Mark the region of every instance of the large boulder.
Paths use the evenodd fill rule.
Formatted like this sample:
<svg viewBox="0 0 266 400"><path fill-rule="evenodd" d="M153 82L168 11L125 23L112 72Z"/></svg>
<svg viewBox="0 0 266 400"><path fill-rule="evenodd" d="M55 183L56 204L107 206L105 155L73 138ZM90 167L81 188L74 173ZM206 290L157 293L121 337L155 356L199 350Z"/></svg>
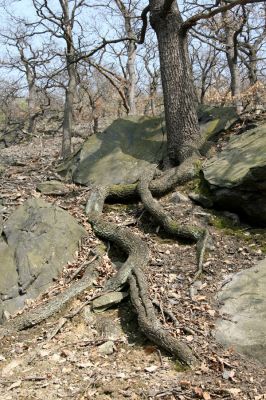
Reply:
<svg viewBox="0 0 266 400"><path fill-rule="evenodd" d="M147 166L152 163L158 163L162 157L166 143L163 135L162 118L136 117L130 117L123 119L119 119L115 121L102 133L89 137L77 154L71 159L69 163L62 166L59 171L70 173L74 182L85 185L96 184L107 185L111 184L132 183L136 181Z"/></svg>
<svg viewBox="0 0 266 400"><path fill-rule="evenodd" d="M76 222L74 218L65 211L46 202L40 199L31 199L26 201L23 205L19 206L2 227L3 231L0 241L0 321L4 310L12 313L23 307L26 299L37 297L40 293L44 291L60 273L63 267L68 261L72 261L78 248L78 244L81 238L86 235L86 231Z"/></svg>
<svg viewBox="0 0 266 400"><path fill-rule="evenodd" d="M85 185L98 184L106 185L113 184L124 184L133 183L137 181L145 168L152 164L158 164L163 158L166 152L166 135L163 117L132 116L125 118L116 120L102 133L92 136L84 143L82 147L68 162L64 163L59 167L58 172L68 177L77 183ZM232 123L236 121L237 116L233 108L218 108L205 106L200 108L199 113L199 118L202 137L202 143L208 141L213 140L216 134L229 127Z"/></svg>
<svg viewBox="0 0 266 400"><path fill-rule="evenodd" d="M233 347L239 352L255 358L266 365L266 339L265 335L266 329L266 296L265 292L266 280L266 259L251 268L240 272L234 275L229 283L226 284L218 295L218 301L222 305L220 309L221 318L217 321L215 335L217 340L226 346Z"/></svg>
<svg viewBox="0 0 266 400"><path fill-rule="evenodd" d="M204 177L210 189L212 199L216 205L238 212L244 212L252 221L266 224L266 123L251 130L246 131L240 135L232 138L229 142L228 146L221 152L206 162L203 167L203 171Z"/></svg>

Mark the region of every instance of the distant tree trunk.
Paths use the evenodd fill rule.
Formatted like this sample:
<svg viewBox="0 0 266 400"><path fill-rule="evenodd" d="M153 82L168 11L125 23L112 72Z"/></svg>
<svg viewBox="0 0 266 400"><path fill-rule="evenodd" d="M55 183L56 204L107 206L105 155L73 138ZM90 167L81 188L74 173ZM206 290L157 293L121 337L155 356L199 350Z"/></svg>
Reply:
<svg viewBox="0 0 266 400"><path fill-rule="evenodd" d="M127 113L130 115L136 114L136 73L135 69L136 55L136 45L134 40L129 40L127 46L127 53L126 76L126 96L128 107ZM127 37L135 37L135 33L132 24L132 18L135 16L133 11L130 9L132 4L125 5L124 1L120 0L115 0L116 4L122 15L124 20L124 25L125 33Z"/></svg>
<svg viewBox="0 0 266 400"><path fill-rule="evenodd" d="M35 79L34 74L32 74L29 70L29 68L26 69L26 74L28 86L28 131L30 134L34 134L36 126L37 108L36 110L37 104L37 91L35 83Z"/></svg>
<svg viewBox="0 0 266 400"><path fill-rule="evenodd" d="M235 106L238 114L242 113L243 107L241 97L241 84L240 73L238 65L237 35L238 32L233 28L233 22L232 17L227 10L226 12L222 12L222 16L224 24L226 45L226 56L230 73L230 84L231 94L233 99L233 103Z"/></svg>
<svg viewBox="0 0 266 400"><path fill-rule="evenodd" d="M168 148L168 155L170 163L174 165L180 163L197 151L197 144L200 132L195 103L195 91L193 83L191 67L188 55L187 38L186 34L182 29L182 19L179 10L175 1L173 3L170 10L165 17L161 15L163 0L150 0L150 18L152 27L156 33L158 42L162 83L163 88Z"/></svg>
<svg viewBox="0 0 266 400"><path fill-rule="evenodd" d="M73 114L73 109L76 90L76 76L75 65L73 62L73 52L66 55L67 64L68 80L68 84L65 93L64 115L63 122L63 128L62 151L62 156L64 160L71 155L72 130Z"/></svg>
<svg viewBox="0 0 266 400"><path fill-rule="evenodd" d="M128 53L127 70L128 79L127 88L127 98L129 109L128 115L132 115L136 114L136 73L135 69L136 55L136 46L134 42L129 40L127 52Z"/></svg>

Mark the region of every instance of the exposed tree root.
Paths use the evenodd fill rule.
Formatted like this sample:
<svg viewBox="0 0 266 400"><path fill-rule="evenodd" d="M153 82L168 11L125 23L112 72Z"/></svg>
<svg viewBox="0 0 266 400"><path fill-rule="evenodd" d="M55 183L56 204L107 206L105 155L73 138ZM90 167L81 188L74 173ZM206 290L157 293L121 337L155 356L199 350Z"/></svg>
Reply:
<svg viewBox="0 0 266 400"><path fill-rule="evenodd" d="M139 326L142 332L151 340L158 345L178 358L183 363L187 365L192 366L196 364L196 358L189 347L172 336L163 328L158 319L154 310L152 302L149 298L146 280L143 272L148 262L149 254L146 244L128 229L106 221L102 215L102 211L105 199L112 193L113 187L109 188L96 188L88 200L86 207L86 212L94 230L97 235L118 245L125 251L128 256L126 261L115 275L106 283L105 290L120 290L125 283L129 282L131 300L137 313L138 317ZM195 241L199 241L204 235L204 230L194 227L185 227L178 224L168 216L161 205L153 197L149 188L149 183L152 188L152 180L155 171L153 170L145 172L139 183L135 189L140 196L145 208L166 231L172 235ZM181 180L182 174L176 170L174 172L176 183L176 177ZM167 191L169 180L169 174L166 182L164 179L164 187Z"/></svg>
<svg viewBox="0 0 266 400"><path fill-rule="evenodd" d="M197 165L198 157L192 156L184 162L180 166L168 170L163 173L150 182L149 188L153 196L161 196L172 190L177 186L185 183L191 180L196 177L198 173L198 169ZM107 200L112 199L110 200L116 201L123 200L127 198L134 197L138 196L138 188L137 190L138 183L133 184L113 185L108 188Z"/></svg>
<svg viewBox="0 0 266 400"><path fill-rule="evenodd" d="M93 213L88 216L90 221L96 234L105 239L115 243L121 247L128 255L127 260L113 277L106 283L105 290L118 290L127 282L129 283L131 300L137 313L138 317L139 326L142 332L152 341L170 353L174 355L183 363L189 366L196 365L196 359L188 346L170 335L168 331L163 328L156 316L151 300L149 299L147 286L145 277L143 270L148 263L149 257L149 253L147 245L136 235L127 228L118 226L114 224L104 220L103 216Z"/></svg>
<svg viewBox="0 0 266 400"><path fill-rule="evenodd" d="M194 241L198 241L203 235L203 230L197 227L180 225L168 215L158 201L154 199L149 188L149 185L153 177L154 173L153 171L149 171L142 176L138 185L137 189L146 210L150 213L154 220L160 224L166 232L173 236L190 240Z"/></svg>
<svg viewBox="0 0 266 400"><path fill-rule="evenodd" d="M90 268L84 275L81 279L73 283L69 287L46 303L40 306L35 309L31 309L16 317L6 322L4 325L0 326L0 339L10 334L27 329L36 325L53 315L57 312L69 301L90 287L98 275L96 268L100 265L100 260L96 259L91 263Z"/></svg>
<svg viewBox="0 0 266 400"><path fill-rule="evenodd" d="M145 242L127 228L119 226L113 223L106 221L102 214L104 203L107 198L123 199L135 195L140 196L145 208L168 233L175 236L199 242L205 236L205 230L199 228L182 226L168 216L158 201L154 199L152 195L159 196L171 190L177 185L192 179L196 174L195 158L190 158L177 168L170 170L153 180L155 170L144 175L138 184L126 185L114 185L110 187L97 187L92 193L86 205L86 213L95 233L102 238L115 243L128 255L127 260L113 277L106 282L103 292L119 290L127 283L129 284L131 300L138 315L139 327L146 336L156 344L177 357L182 363L193 367L196 363L196 358L189 347L172 336L163 327L157 317L149 296L144 270L148 263L149 257L149 249ZM67 290L45 304L10 321L0 328L0 337L11 333L32 327L60 310L64 304L89 287L95 278L95 268L100 261L96 260L91 264L90 275L84 274L82 279L72 284ZM199 254L199 262L201 267L207 239L202 241Z"/></svg>

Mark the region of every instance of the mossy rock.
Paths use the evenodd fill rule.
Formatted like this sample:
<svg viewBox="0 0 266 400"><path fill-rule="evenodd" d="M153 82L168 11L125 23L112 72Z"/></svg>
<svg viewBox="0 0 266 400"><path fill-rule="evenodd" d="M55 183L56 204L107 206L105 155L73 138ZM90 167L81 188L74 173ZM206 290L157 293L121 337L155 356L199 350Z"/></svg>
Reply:
<svg viewBox="0 0 266 400"><path fill-rule="evenodd" d="M54 279L56 279L66 264L74 259L81 238L87 234L85 230L80 226L72 216L65 211L46 202L40 199L29 199L23 205L19 206L4 224L2 238L0 245L0 298L4 309L11 313L23 307L26 299L38 297L37 296L50 286Z"/></svg>
<svg viewBox="0 0 266 400"><path fill-rule="evenodd" d="M206 105L200 105L198 108L198 114L202 135L204 139L209 141L215 139L216 135L218 135L221 131L225 131L229 129L239 118L234 107L217 107Z"/></svg>
<svg viewBox="0 0 266 400"><path fill-rule="evenodd" d="M85 185L96 184L100 185L119 184L130 184L137 181L145 168L152 164L157 164L164 156L166 149L166 139L164 136L163 122L162 118L140 117L129 117L114 121L104 132L90 137L72 159L58 168L58 172L65 175L70 171L74 182Z"/></svg>
<svg viewBox="0 0 266 400"><path fill-rule="evenodd" d="M224 345L228 347L233 348L239 352L256 359L266 365L266 343L265 339L266 321L266 298L265 294L266 276L266 259L251 268L240 272L234 275L228 284L226 284L218 295L219 303L223 305L220 309L220 315L225 315L226 319L222 317L217 321L215 333L216 339Z"/></svg>
<svg viewBox="0 0 266 400"><path fill-rule="evenodd" d="M166 135L164 119L162 117L130 116L130 117L118 119L111 124L104 132L91 136L75 154L68 160L61 165L57 170L61 175L69 178L76 183L86 185L94 184L99 185L131 184L137 181L145 169L152 164L158 165L166 154ZM200 123L203 141L208 140L221 131L226 129L236 120L237 116L233 108L224 108L202 107L199 111Z"/></svg>
<svg viewBox="0 0 266 400"><path fill-rule="evenodd" d="M245 214L249 217L251 222L266 224L266 123L254 129L246 131L240 135L232 138L225 149L217 155L206 162L203 167L204 178L210 190L213 201L218 206L236 212L241 212Z"/></svg>

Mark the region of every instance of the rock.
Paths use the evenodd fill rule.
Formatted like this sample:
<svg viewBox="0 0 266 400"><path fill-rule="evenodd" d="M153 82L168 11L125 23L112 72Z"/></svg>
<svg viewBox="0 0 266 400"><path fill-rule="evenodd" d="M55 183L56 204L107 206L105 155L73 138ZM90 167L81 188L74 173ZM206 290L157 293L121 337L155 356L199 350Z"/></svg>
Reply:
<svg viewBox="0 0 266 400"><path fill-rule="evenodd" d="M225 210L222 214L228 219L231 221L232 225L236 226L240 224L240 220L237 214L226 211Z"/></svg>
<svg viewBox="0 0 266 400"><path fill-rule="evenodd" d="M185 195L180 192L177 191L173 193L170 200L171 202L176 204L182 202L188 202L189 200L189 198Z"/></svg>
<svg viewBox="0 0 266 400"><path fill-rule="evenodd" d="M145 168L151 164L158 163L162 158L166 148L166 139L163 134L162 125L162 118L140 117L127 117L129 118L119 119L115 121L102 133L89 137L82 147L70 161L62 165L57 171L63 175L70 174L74 182L85 185L96 184L100 185L119 184L126 184L136 182Z"/></svg>
<svg viewBox="0 0 266 400"><path fill-rule="evenodd" d="M111 355L114 351L114 342L112 341L108 341L102 344L103 345L98 346L98 350L101 354L106 355Z"/></svg>
<svg viewBox="0 0 266 400"><path fill-rule="evenodd" d="M40 183L37 186L37 190L44 194L49 195L63 195L67 194L70 190L69 189L66 185L59 181L51 180L52 181L48 181Z"/></svg>
<svg viewBox="0 0 266 400"><path fill-rule="evenodd" d="M120 322L120 318L116 315L107 312L104 315L100 314L96 314L95 328L98 334L98 337L101 338L108 340L116 340L120 339L124 337L124 333L121 326Z"/></svg>
<svg viewBox="0 0 266 400"><path fill-rule="evenodd" d="M266 123L254 129L249 130L231 139L227 147L220 153L206 162L203 167L204 178L209 187L214 204L221 208L230 210L237 213L241 212L248 216L251 221L266 225Z"/></svg>
<svg viewBox="0 0 266 400"><path fill-rule="evenodd" d="M213 201L208 197L200 193L191 192L190 194L189 192L189 198L195 202L203 206L203 207L210 208L213 206Z"/></svg>
<svg viewBox="0 0 266 400"><path fill-rule="evenodd" d="M69 178L76 183L86 185L94 185L129 184L137 181L143 172L143 170L152 164L157 164L162 160L166 153L166 138L163 117L131 116L126 118L115 120L104 132L90 136L80 149L68 160L61 165L56 171L62 175ZM210 107L202 106L199 111L200 123L203 142L211 139L222 130L227 129L232 123L236 121L237 116L233 108L220 107Z"/></svg>
<svg viewBox="0 0 266 400"><path fill-rule="evenodd" d="M92 308L94 312L101 312L111 307L116 304L119 304L124 298L128 296L128 292L109 292L93 300L92 304Z"/></svg>
<svg viewBox="0 0 266 400"><path fill-rule="evenodd" d="M218 341L226 346L234 347L238 351L260 361L266 365L266 342L265 338L266 324L266 297L265 293L266 279L266 259L251 268L233 275L230 281L223 288L218 296L218 300L222 305L219 312L226 315L225 319L219 319L216 324L215 336Z"/></svg>
<svg viewBox="0 0 266 400"><path fill-rule="evenodd" d="M234 107L216 107L205 105L200 105L198 108L198 115L202 136L209 142L215 139L218 134L222 131L229 129L239 118Z"/></svg>
<svg viewBox="0 0 266 400"><path fill-rule="evenodd" d="M92 306L88 306L84 307L83 311L83 315L85 320L87 324L91 326L95 324L96 320L96 316L95 313L92 312L91 307Z"/></svg>
<svg viewBox="0 0 266 400"><path fill-rule="evenodd" d="M61 272L64 265L73 259L78 247L79 240L86 235L86 231L67 212L40 199L30 199L16 209L16 210L5 223L3 230L2 241L0 241L0 299L2 302L2 314L4 310L12 313L23 307L26 299L33 299L46 289Z"/></svg>

